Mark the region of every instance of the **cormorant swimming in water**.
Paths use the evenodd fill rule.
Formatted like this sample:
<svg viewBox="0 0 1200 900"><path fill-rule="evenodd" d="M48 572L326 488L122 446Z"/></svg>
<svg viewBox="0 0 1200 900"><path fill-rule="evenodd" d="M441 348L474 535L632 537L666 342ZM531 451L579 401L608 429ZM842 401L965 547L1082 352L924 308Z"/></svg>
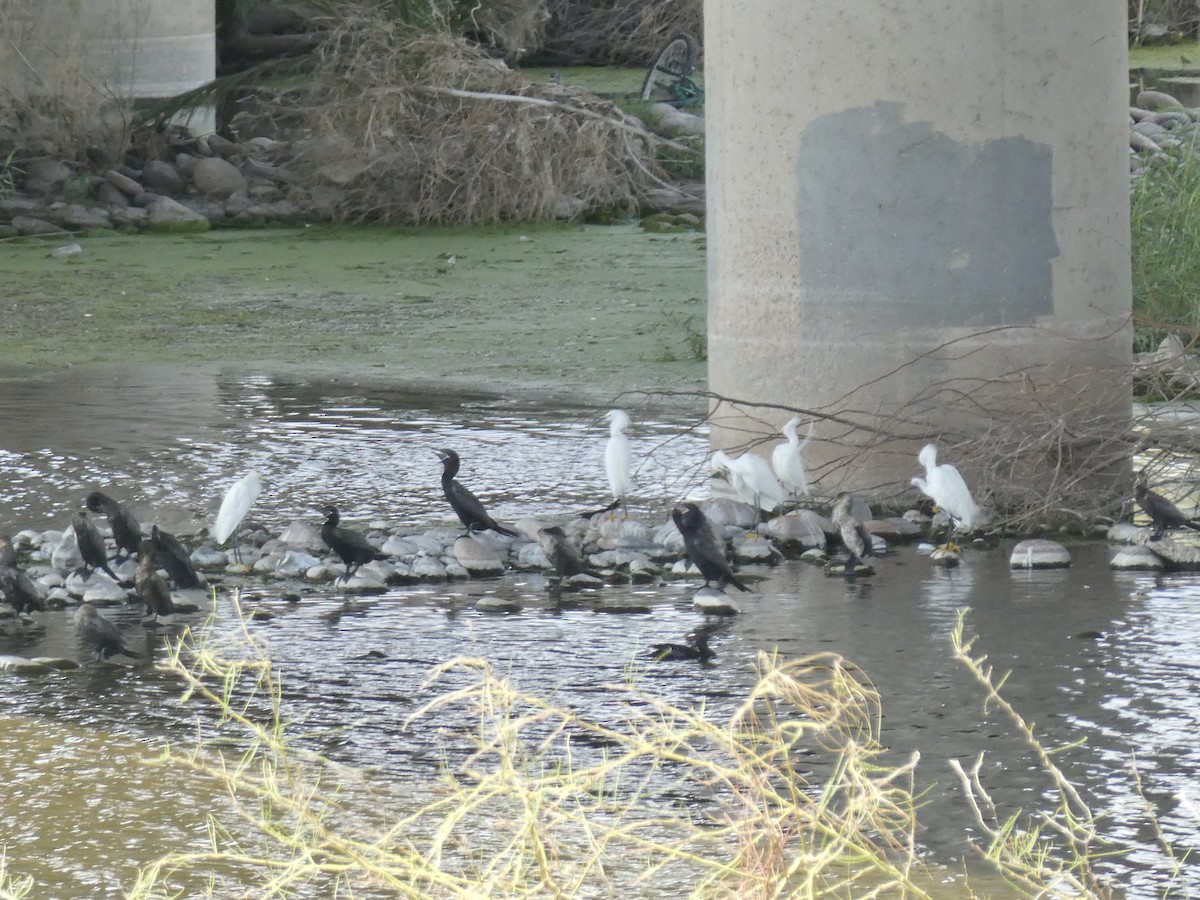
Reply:
<svg viewBox="0 0 1200 900"><path fill-rule="evenodd" d="M602 579L600 574L588 568L579 551L559 526L551 526L538 529L537 540L547 558L554 568L559 579L565 579L579 574L583 574Z"/></svg>
<svg viewBox="0 0 1200 900"><path fill-rule="evenodd" d="M1168 528L1187 527L1200 532L1200 523L1187 517L1174 503L1148 488L1141 474L1135 479L1135 499L1144 512L1151 518L1155 529L1150 538L1151 541L1159 540Z"/></svg>
<svg viewBox="0 0 1200 900"><path fill-rule="evenodd" d="M689 644L667 643L660 643L652 645L651 654L656 661L677 661L694 660L704 663L718 656L709 646L709 636L714 629L710 627L701 627L694 632L694 642Z"/></svg>
<svg viewBox="0 0 1200 900"><path fill-rule="evenodd" d="M831 514L832 523L839 528L842 541L849 554L844 566L845 574L851 574L864 557L875 555L873 540L872 536L861 521L850 512L854 498L851 493L843 491L837 495Z"/></svg>
<svg viewBox="0 0 1200 900"><path fill-rule="evenodd" d="M348 580L351 576L362 564L375 560L387 560L386 555L377 550L363 535L355 531L339 526L340 516L337 508L331 505L325 505L320 511L328 517L320 530L321 536L324 541L341 559L346 566L346 572L341 580Z"/></svg>
<svg viewBox="0 0 1200 900"><path fill-rule="evenodd" d="M30 578L16 567L15 552L10 536L2 536L0 540L0 592L18 613L24 612L30 609L44 610L46 608L40 592Z"/></svg>
<svg viewBox="0 0 1200 900"><path fill-rule="evenodd" d="M476 530L492 530L508 536L520 537L520 533L498 524L487 512L480 500L469 490L456 480L460 467L460 458L454 450L444 449L435 451L443 463L443 473L441 479L446 498L467 530L468 537Z"/></svg>
<svg viewBox="0 0 1200 900"><path fill-rule="evenodd" d="M671 516L683 538L687 556L705 578L706 587L715 579L722 590L726 584L732 584L740 590L750 592L749 588L737 579L725 557L723 544L718 541L705 515L694 502L685 502L672 509Z"/></svg>
<svg viewBox="0 0 1200 900"><path fill-rule="evenodd" d="M105 544L99 532L87 517L86 513L80 512L72 519L72 526L76 536L77 545L85 567L91 572L98 568L103 570L118 584L120 580L109 566Z"/></svg>
<svg viewBox="0 0 1200 900"><path fill-rule="evenodd" d="M114 655L121 654L139 659L141 654L126 647L119 631L111 622L102 616L90 602L84 602L74 615L74 628L77 638L83 646L95 654L96 660L102 660Z"/></svg>
<svg viewBox="0 0 1200 900"><path fill-rule="evenodd" d="M153 525L151 531L151 538L158 556L158 560L178 589L200 587L201 581L193 565L189 554L175 536ZM139 560L141 552L139 547Z"/></svg>
<svg viewBox="0 0 1200 900"><path fill-rule="evenodd" d="M137 520L124 505L100 492L96 491L89 494L86 499L86 508L95 513L104 513L108 519L114 541L118 549L116 560L120 558L122 550L129 559L137 551L142 539L141 527Z"/></svg>

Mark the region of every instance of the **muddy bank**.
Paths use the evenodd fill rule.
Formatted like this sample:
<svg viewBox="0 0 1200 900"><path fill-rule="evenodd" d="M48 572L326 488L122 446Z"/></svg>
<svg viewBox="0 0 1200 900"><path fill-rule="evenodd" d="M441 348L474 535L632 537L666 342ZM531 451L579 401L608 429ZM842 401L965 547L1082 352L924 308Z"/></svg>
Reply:
<svg viewBox="0 0 1200 900"><path fill-rule="evenodd" d="M602 405L627 391L696 391L704 386L705 238L695 233L651 235L631 225L416 231L311 227L294 230L221 231L194 235L103 235L80 239L82 253L62 259L49 255L62 239L28 239L2 244L10 286L3 303L6 326L0 336L3 375L26 377L62 367L201 366L236 372L342 378L426 390L576 399Z"/></svg>

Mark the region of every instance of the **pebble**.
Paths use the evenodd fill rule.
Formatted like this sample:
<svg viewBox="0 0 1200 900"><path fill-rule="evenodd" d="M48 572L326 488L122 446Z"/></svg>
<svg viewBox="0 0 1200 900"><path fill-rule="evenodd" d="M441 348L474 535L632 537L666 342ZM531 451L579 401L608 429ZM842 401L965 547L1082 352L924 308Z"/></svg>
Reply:
<svg viewBox="0 0 1200 900"><path fill-rule="evenodd" d="M1065 568L1070 565L1070 554L1063 545L1046 539L1037 538L1021 541L1014 547L1010 560L1010 567L1016 569Z"/></svg>
<svg viewBox="0 0 1200 900"><path fill-rule="evenodd" d="M486 612L499 612L506 613L519 612L521 608L517 602L511 599L494 595L486 595L475 602L475 609Z"/></svg>
<svg viewBox="0 0 1200 900"><path fill-rule="evenodd" d="M81 255L83 251L82 245L76 243L71 243L54 248L50 253L51 257L59 259L69 258L75 256Z"/></svg>
<svg viewBox="0 0 1200 900"><path fill-rule="evenodd" d="M503 574L504 564L495 550L482 542L479 538L463 536L457 539L453 546L453 554L455 559L470 576L487 576Z"/></svg>

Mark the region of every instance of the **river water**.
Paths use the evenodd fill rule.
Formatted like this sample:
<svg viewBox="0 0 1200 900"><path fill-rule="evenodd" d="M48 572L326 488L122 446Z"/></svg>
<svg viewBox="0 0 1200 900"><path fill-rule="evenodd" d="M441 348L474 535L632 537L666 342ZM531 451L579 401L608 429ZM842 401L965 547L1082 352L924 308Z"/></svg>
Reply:
<svg viewBox="0 0 1200 900"><path fill-rule="evenodd" d="M755 652L776 649L787 657L835 651L864 668L883 697L883 742L899 758L919 750L918 784L926 790L918 838L932 861L957 872L971 856L963 839L977 832L947 760L970 762L983 751L985 780L1006 810L1046 805L1049 785L1010 722L983 704L983 692L952 657L948 637L960 607L971 607L967 626L998 671L1013 670L1004 691L1049 747L1078 743L1055 758L1103 818L1101 828L1133 849L1105 866L1127 896L1189 896L1200 893L1200 866L1171 878L1144 808L1148 800L1177 856L1200 850L1200 825L1177 800L1181 792L1200 799L1200 698L1197 687L1200 587L1194 576L1121 573L1109 569L1110 547L1089 542L1074 547L1071 570L1010 572L1007 545L967 553L957 570L936 569L911 546L878 562L876 578L845 582L797 561L755 571L754 593L735 598L743 610L715 634L713 664L645 666L642 685L677 703L704 702L714 718L730 713L752 685ZM435 398L349 384L140 369L110 372L107 384L85 374L10 381L0 402L5 438L0 463L3 529L63 527L88 490L102 488L130 503L141 518L187 532L209 521L228 482L256 467L268 484L252 516L274 530L332 500L359 524L374 519L416 529L450 521L440 491L436 447L456 447L464 456L463 480L486 497L497 518L563 518L605 502L602 409L543 407L479 397ZM337 762L382 772L391 783L430 778L444 757L445 719L406 729L405 720L432 695L422 684L437 663L464 653L485 658L531 693L548 694L601 722L620 715L617 686L651 642L681 639L702 622L683 583L605 588L605 604L628 614L605 614L592 602L553 603L541 575L515 572L500 579L402 588L376 597L347 599L326 590L289 605L263 597L276 616L251 625L284 675L288 712L302 718L317 747ZM148 666L112 666L35 677L4 673L0 679L8 776L0 787L0 814L10 869L36 878L35 897L113 896L133 882L139 864L175 848L203 848L207 813L228 811L220 793L176 768L150 764L165 741L188 744L195 711L180 702L178 682ZM634 411L639 513L658 523L674 498L701 492L706 444L697 409ZM78 657L66 610L41 613L45 634L0 642L3 653ZM105 611L154 660L183 625L143 630L133 608ZM473 605L485 593L512 598L522 611L506 615L479 613ZM1143 785L1139 796L1129 769L1135 762Z"/></svg>

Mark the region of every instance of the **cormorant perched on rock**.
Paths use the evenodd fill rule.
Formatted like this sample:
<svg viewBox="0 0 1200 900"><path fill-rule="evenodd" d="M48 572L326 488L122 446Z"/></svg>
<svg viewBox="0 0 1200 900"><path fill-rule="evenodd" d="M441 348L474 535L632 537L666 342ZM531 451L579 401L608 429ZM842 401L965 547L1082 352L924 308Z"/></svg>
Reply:
<svg viewBox="0 0 1200 900"><path fill-rule="evenodd" d="M748 592L749 588L736 578L725 556L723 542L718 541L705 515L694 502L685 502L672 509L671 516L683 538L687 556L705 578L705 587L715 579L722 590L726 584L732 584L740 590Z"/></svg>
<svg viewBox="0 0 1200 900"><path fill-rule="evenodd" d="M1143 477L1139 474L1135 481L1135 498L1138 504L1151 519L1154 525L1154 531L1149 540L1158 541L1168 528L1187 527L1200 532L1200 523L1187 517L1174 503L1148 488Z"/></svg>
<svg viewBox="0 0 1200 900"><path fill-rule="evenodd" d="M139 558L135 576L135 586L137 598L144 604L147 617L152 615L156 622L159 615L170 615L177 611L173 602L168 584L157 572L157 556L155 539L151 538L142 541L138 551Z"/></svg>
<svg viewBox="0 0 1200 900"><path fill-rule="evenodd" d="M118 561L123 550L127 558L131 558L138 548L142 540L142 533L140 525L136 519L125 506L101 492L96 491L89 494L86 499L86 506L91 512L105 514L108 519L114 541L118 549L117 557Z"/></svg>
<svg viewBox="0 0 1200 900"><path fill-rule="evenodd" d="M850 512L854 499L853 494L843 491L837 495L831 513L831 521L839 528L843 544L849 553L849 557L844 565L845 574L852 574L856 566L866 557L875 555L873 540L872 536L861 521Z"/></svg>
<svg viewBox="0 0 1200 900"><path fill-rule="evenodd" d="M109 566L105 543L99 532L87 517L86 513L80 512L72 519L72 526L75 533L78 548L85 567L91 572L98 568L103 570L115 581L120 584L120 580Z"/></svg>
<svg viewBox="0 0 1200 900"><path fill-rule="evenodd" d="M191 561L190 555L176 537L154 525L151 530L151 536L157 555L158 562L167 572L176 587L183 589L201 587L201 581ZM139 548L139 562L141 553Z"/></svg>
<svg viewBox="0 0 1200 900"><path fill-rule="evenodd" d="M569 578L576 575L583 574L602 579L600 574L588 568L579 551L559 526L550 526L538 529L537 538L539 545L560 579Z"/></svg>
<svg viewBox="0 0 1200 900"><path fill-rule="evenodd" d="M101 615L91 603L85 602L77 610L74 617L74 628L77 638L83 647L94 653L97 660L102 660L114 655L121 654L139 659L141 654L126 647L119 631L112 623Z"/></svg>
<svg viewBox="0 0 1200 900"><path fill-rule="evenodd" d="M18 613L24 612L30 609L44 610L46 608L40 592L30 578L16 567L15 552L10 536L2 536L0 540L0 592Z"/></svg>
<svg viewBox="0 0 1200 900"><path fill-rule="evenodd" d="M460 458L454 450L444 449L435 451L443 463L443 472L441 482L447 499L467 530L468 537L477 529L494 531L508 536L519 537L519 533L498 524L486 511L482 503L474 494L455 479L460 469Z"/></svg>
<svg viewBox="0 0 1200 900"><path fill-rule="evenodd" d="M694 634L694 642L689 644L667 643L660 643L652 645L651 654L656 661L680 661L693 660L701 662L706 662L716 657L716 652L709 647L709 636L714 629L710 627L697 628Z"/></svg>
<svg viewBox="0 0 1200 900"><path fill-rule="evenodd" d="M324 541L341 559L346 566L346 572L342 580L348 580L351 576L362 564L375 560L384 560L388 557L379 551L361 534L355 531L339 526L340 516L337 508L331 505L326 505L320 511L328 517L320 530L321 536Z"/></svg>
<svg viewBox="0 0 1200 900"><path fill-rule="evenodd" d="M932 443L924 446L918 455L918 460L926 469L926 478L913 477L911 483L933 500L938 507L946 512L950 519L950 526L947 536L947 543L952 539L954 531L960 528L970 530L985 524L983 514L972 498L970 491L958 470L951 464L937 464L937 447Z"/></svg>

